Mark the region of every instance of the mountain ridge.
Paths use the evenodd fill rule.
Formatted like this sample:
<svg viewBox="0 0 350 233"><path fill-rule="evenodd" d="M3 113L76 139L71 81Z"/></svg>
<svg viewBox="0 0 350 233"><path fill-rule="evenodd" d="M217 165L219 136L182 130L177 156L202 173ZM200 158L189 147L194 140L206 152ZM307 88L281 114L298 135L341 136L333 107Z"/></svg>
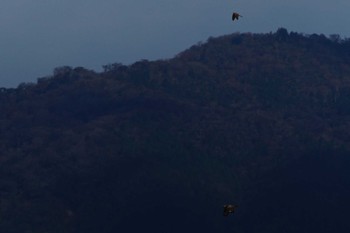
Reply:
<svg viewBox="0 0 350 233"><path fill-rule="evenodd" d="M142 60L128 66L117 63L106 65L101 73L78 67L74 68L67 66L56 68L51 76L40 78L36 84L26 83L12 89L0 89L0 142L1 150L0 165L2 177L0 184L1 203L0 214L5 218L0 224L1 232L96 232L135 231L174 232L184 231L221 232L232 230L239 232L329 232L333 231L344 232L348 229L345 210L350 204L347 197L350 192L349 156L350 72L350 41L334 35L330 38L315 34L307 36L280 28L274 33L265 34L237 33L215 38L209 38L207 42L195 45L170 59L153 61ZM232 218L222 218L222 205L233 201L240 206ZM333 215L324 217L324 208L328 208Z"/></svg>

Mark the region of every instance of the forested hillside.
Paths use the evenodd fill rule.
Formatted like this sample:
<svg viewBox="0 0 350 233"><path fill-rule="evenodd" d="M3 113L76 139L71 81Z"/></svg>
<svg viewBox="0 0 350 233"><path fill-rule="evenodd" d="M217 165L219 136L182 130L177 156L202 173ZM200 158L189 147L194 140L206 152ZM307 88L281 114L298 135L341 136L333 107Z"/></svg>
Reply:
<svg viewBox="0 0 350 233"><path fill-rule="evenodd" d="M38 79L37 83L24 83L13 89L1 88L0 93L0 232L13 233L35 233L196 232L278 233L283 232L347 232L350 228L347 211L350 207L350 41L336 36L304 35L281 28L274 33L263 34L239 33L213 38L193 46L170 59L153 61L142 60L130 65L115 63L105 65L100 73L80 67L73 68L68 66L56 68L52 75ZM222 208L227 202L239 205L234 215L223 217Z"/></svg>

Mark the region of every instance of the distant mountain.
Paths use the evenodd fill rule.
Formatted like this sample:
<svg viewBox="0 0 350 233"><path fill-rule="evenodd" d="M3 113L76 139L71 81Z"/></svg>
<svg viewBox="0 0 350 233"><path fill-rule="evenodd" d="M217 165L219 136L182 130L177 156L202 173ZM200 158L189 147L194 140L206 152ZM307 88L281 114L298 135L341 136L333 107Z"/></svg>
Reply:
<svg viewBox="0 0 350 233"><path fill-rule="evenodd" d="M152 61L142 60L128 66L117 63L105 65L103 72L99 73L80 67L57 67L51 76L38 79L37 83L24 83L13 89L0 88L0 232L13 233L38 233L189 232L277 233L282 232L347 232L350 228L347 211L350 207L350 40L338 36L306 35L280 28L274 33L263 34L239 33L209 39L182 52L172 59ZM223 205L232 203L239 206L234 214L227 217L223 217Z"/></svg>

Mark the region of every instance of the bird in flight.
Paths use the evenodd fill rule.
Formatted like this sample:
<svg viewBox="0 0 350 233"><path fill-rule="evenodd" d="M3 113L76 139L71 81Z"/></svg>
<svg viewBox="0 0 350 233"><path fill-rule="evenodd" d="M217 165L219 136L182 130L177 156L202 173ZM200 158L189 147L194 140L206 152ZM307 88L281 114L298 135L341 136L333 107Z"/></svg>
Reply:
<svg viewBox="0 0 350 233"><path fill-rule="evenodd" d="M239 206L235 205L227 204L229 205L224 205L223 214L224 216L228 216L229 214L234 213L235 209L236 208Z"/></svg>
<svg viewBox="0 0 350 233"><path fill-rule="evenodd" d="M234 12L233 11L232 18L233 22L234 20L238 20L240 16L241 17L244 17L238 13Z"/></svg>

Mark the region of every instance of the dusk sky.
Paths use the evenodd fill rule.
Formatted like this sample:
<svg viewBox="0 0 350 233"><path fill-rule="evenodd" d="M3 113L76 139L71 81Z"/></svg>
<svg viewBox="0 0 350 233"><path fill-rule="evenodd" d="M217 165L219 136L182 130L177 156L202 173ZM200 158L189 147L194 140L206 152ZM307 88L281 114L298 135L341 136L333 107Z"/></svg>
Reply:
<svg viewBox="0 0 350 233"><path fill-rule="evenodd" d="M279 27L283 27L290 31L310 34L314 33L327 35L338 34L343 37L350 37L350 31L348 13L350 6L350 0L207 0L64 0L1 0L0 7L0 87L15 87L22 82L36 82L36 78L50 75L55 67L66 65L74 67L81 66L101 72L102 65L117 62L128 64L144 59L153 60L170 58L194 44L206 41L210 35L214 37L239 32L267 33L276 31ZM238 21L232 22L230 17L233 10L244 16Z"/></svg>

